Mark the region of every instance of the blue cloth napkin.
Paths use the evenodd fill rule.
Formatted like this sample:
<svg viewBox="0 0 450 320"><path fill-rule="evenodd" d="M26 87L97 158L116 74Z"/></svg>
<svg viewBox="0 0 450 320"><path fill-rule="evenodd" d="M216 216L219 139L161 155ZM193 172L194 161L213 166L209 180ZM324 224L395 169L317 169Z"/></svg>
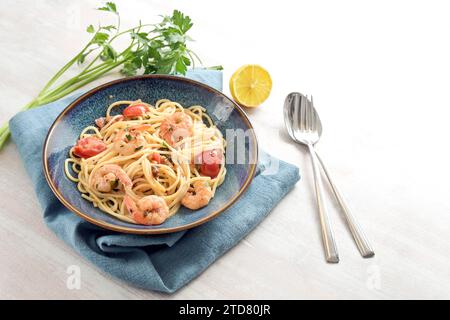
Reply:
<svg viewBox="0 0 450 320"><path fill-rule="evenodd" d="M102 270L138 287L168 293L174 292L188 283L196 277L218 258L235 245L266 217L271 210L299 180L298 168L261 152L256 176L248 189L234 205L213 220L190 230L170 234L149 236L124 234L102 229L82 219L65 208L53 194L44 177L42 162L42 149L45 136L51 124L60 112L79 95L75 95L35 109L19 113L11 119L10 124L13 139L16 144L27 171L30 176L43 210L44 221L55 233L81 255L96 265ZM196 70L187 74L188 77L208 84L220 90L222 89L222 73L217 71ZM279 161L277 174L269 174L273 165Z"/></svg>

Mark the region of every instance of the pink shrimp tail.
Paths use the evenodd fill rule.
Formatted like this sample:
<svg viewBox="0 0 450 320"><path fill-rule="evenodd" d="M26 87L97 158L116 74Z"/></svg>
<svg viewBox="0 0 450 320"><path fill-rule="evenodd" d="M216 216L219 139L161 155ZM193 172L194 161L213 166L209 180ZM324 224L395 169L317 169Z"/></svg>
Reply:
<svg viewBox="0 0 450 320"><path fill-rule="evenodd" d="M124 197L124 202L125 206L130 214L132 214L138 210L138 209L135 202L134 201L130 196L126 195Z"/></svg>
<svg viewBox="0 0 450 320"><path fill-rule="evenodd" d="M131 179L127 176L123 177L121 180L119 177L119 179L125 187L132 187L133 184Z"/></svg>
<svg viewBox="0 0 450 320"><path fill-rule="evenodd" d="M95 123L100 129L104 127L106 122L106 118L105 117L101 117L97 119L96 118Z"/></svg>

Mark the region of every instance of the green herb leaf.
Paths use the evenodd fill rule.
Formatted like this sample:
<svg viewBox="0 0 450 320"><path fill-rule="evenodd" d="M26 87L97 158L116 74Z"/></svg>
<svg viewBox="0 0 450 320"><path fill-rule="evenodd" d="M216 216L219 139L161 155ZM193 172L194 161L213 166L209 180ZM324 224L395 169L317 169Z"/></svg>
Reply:
<svg viewBox="0 0 450 320"><path fill-rule="evenodd" d="M117 57L117 53L113 47L109 44L105 43L103 46L103 49L101 55L101 59L104 61L108 61L106 60L110 59L115 61Z"/></svg>
<svg viewBox="0 0 450 320"><path fill-rule="evenodd" d="M142 149L143 147L144 146L140 146L136 148L135 147L135 151L138 151Z"/></svg>
<svg viewBox="0 0 450 320"><path fill-rule="evenodd" d="M134 64L130 62L126 62L123 67L120 71L123 75L128 76L133 76L137 74L137 69L134 65Z"/></svg>
<svg viewBox="0 0 450 320"><path fill-rule="evenodd" d="M130 141L132 140L132 136L129 134L127 134L126 137L127 140Z"/></svg>
<svg viewBox="0 0 450 320"><path fill-rule="evenodd" d="M157 68L153 65L147 65L144 70L144 74L156 74L157 72Z"/></svg>
<svg viewBox="0 0 450 320"><path fill-rule="evenodd" d="M84 63L86 56L86 54L82 54L78 57L77 62L79 65L80 65Z"/></svg>
<svg viewBox="0 0 450 320"><path fill-rule="evenodd" d="M187 32L193 25L193 24L189 16L184 16L184 14L177 10L174 10L173 13L172 18L173 24L177 26L183 34Z"/></svg>
<svg viewBox="0 0 450 320"><path fill-rule="evenodd" d="M116 4L112 2L106 2L105 6L103 7L97 8L97 10L103 11L114 12L112 13L118 14Z"/></svg>
<svg viewBox="0 0 450 320"><path fill-rule="evenodd" d="M205 68L205 69L210 70L222 70L224 69L223 66L219 65L217 66L213 66Z"/></svg>
<svg viewBox="0 0 450 320"><path fill-rule="evenodd" d="M77 60L77 63L81 65L82 64L84 63L87 56L96 49L99 47L94 47L96 48L91 48L90 50L83 52L85 53L80 54Z"/></svg>
<svg viewBox="0 0 450 320"><path fill-rule="evenodd" d="M149 43L148 34L144 32L136 33L132 32L131 35L132 39L134 39L138 41L140 43L146 45Z"/></svg>
<svg viewBox="0 0 450 320"><path fill-rule="evenodd" d="M185 60L183 56L182 58L178 59L175 66L176 66L175 68L176 72L185 75L187 71L187 65ZM187 60L190 65L190 61L188 58Z"/></svg>
<svg viewBox="0 0 450 320"><path fill-rule="evenodd" d="M92 24L88 26L86 30L88 33L94 33L95 31L95 30Z"/></svg>
<svg viewBox="0 0 450 320"><path fill-rule="evenodd" d="M164 148L170 149L170 146L166 143L168 142L163 141L161 145L162 145L163 149Z"/></svg>
<svg viewBox="0 0 450 320"><path fill-rule="evenodd" d="M97 32L94 36L92 40L90 41L93 43L101 45L105 43L109 38L109 34L102 32Z"/></svg>
<svg viewBox="0 0 450 320"><path fill-rule="evenodd" d="M136 55L131 61L127 61L121 71L121 73L125 75L130 76L136 75L138 70L142 67L142 61L140 56L138 55Z"/></svg>
<svg viewBox="0 0 450 320"><path fill-rule="evenodd" d="M109 26L104 26L100 28L103 30L105 30L109 32L112 30L117 30L117 27L113 25L107 25Z"/></svg>

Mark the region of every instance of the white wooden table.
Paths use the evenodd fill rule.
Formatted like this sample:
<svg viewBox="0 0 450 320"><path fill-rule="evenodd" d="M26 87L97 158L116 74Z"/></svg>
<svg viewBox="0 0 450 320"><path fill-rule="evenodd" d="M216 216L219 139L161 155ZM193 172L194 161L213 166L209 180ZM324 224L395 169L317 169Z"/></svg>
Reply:
<svg viewBox="0 0 450 320"><path fill-rule="evenodd" d="M274 83L272 95L262 107L248 112L257 132L261 147L301 168L302 179L266 220L238 245L183 289L171 296L136 289L100 271L76 254L43 224L38 203L14 145L10 142L0 154L0 298L147 298L151 299L262 298L376 298L450 298L450 258L449 115L450 33L447 2L443 1L382 1L372 2L350 1L300 1L279 3L258 1L116 1L125 26L132 26L140 19L156 22L158 15L177 8L189 14L195 23L191 34L197 41L192 45L207 65L223 64L225 93L231 72L246 63L259 63L270 71ZM6 121L36 94L43 85L87 40L86 25L108 17L91 9L98 5L97 1L31 1L2 0L0 12L0 121ZM324 125L324 134L318 148L371 240L376 251L376 258L363 260L360 256L334 203L329 206L341 258L339 265L327 265L324 260L312 185L311 167L305 150L291 144L283 131L282 107L285 96L292 90L312 94ZM77 264L81 269L81 289L72 291L66 287L67 267ZM98 81L94 85L120 76L113 74Z"/></svg>

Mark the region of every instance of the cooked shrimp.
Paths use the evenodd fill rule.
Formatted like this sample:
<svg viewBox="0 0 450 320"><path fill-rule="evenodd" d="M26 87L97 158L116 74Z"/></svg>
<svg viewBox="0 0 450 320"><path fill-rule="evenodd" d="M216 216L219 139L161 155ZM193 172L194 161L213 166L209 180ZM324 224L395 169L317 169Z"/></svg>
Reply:
<svg viewBox="0 0 450 320"><path fill-rule="evenodd" d="M169 209L164 199L161 197L154 195L146 196L142 198L136 203L134 202L132 198L127 195L124 198L124 203L129 213L134 221L139 224L148 225L158 225L164 222L167 218L169 214Z"/></svg>
<svg viewBox="0 0 450 320"><path fill-rule="evenodd" d="M193 182L193 187L189 189L181 201L182 205L192 210L196 210L207 205L212 197L213 196L212 191L207 181L199 181Z"/></svg>
<svg viewBox="0 0 450 320"><path fill-rule="evenodd" d="M191 117L186 114L182 112L176 112L165 119L162 123L160 127L160 136L167 142L172 146L176 143L180 141L184 138L192 135L192 130L193 122Z"/></svg>
<svg viewBox="0 0 450 320"><path fill-rule="evenodd" d="M95 124L101 129L108 124L117 122L123 120L124 116L122 115L118 115L111 117L112 116L102 117L101 117L95 120Z"/></svg>
<svg viewBox="0 0 450 320"><path fill-rule="evenodd" d="M142 131L144 131L151 127L149 124L133 126L129 128L120 130L114 139L114 150L120 154L120 155L125 156L130 155L137 151L138 151L144 147L146 143L145 137L142 135Z"/></svg>
<svg viewBox="0 0 450 320"><path fill-rule="evenodd" d="M94 175L92 180L93 184L98 191L107 193L112 191L112 190L117 188L119 181L126 187L132 187L132 181L122 168L120 166L113 164L106 164L95 171Z"/></svg>
<svg viewBox="0 0 450 320"><path fill-rule="evenodd" d="M95 123L100 129L103 128L106 123L107 122L105 117L102 117L95 119Z"/></svg>

